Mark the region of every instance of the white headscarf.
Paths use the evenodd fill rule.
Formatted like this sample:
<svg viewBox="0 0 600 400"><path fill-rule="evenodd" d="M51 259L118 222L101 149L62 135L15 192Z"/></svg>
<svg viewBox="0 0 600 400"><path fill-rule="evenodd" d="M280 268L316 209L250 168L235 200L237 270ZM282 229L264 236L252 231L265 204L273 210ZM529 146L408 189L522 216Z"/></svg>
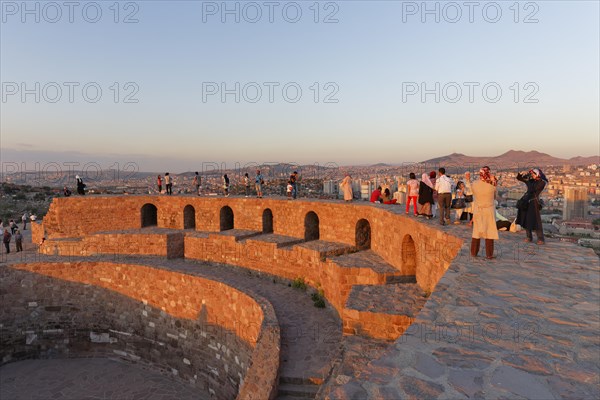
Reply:
<svg viewBox="0 0 600 400"><path fill-rule="evenodd" d="M422 176L422 182L426 184L428 186L433 189L433 184L430 179L429 176L429 174L425 173L423 173Z"/></svg>

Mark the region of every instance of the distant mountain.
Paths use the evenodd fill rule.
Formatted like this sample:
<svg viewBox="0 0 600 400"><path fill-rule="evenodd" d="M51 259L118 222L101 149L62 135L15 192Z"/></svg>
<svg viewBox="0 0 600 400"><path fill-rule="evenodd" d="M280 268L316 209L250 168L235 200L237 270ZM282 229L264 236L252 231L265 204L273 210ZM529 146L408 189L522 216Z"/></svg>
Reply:
<svg viewBox="0 0 600 400"><path fill-rule="evenodd" d="M379 163L375 164L369 166L371 167L388 167L389 165L385 163Z"/></svg>
<svg viewBox="0 0 600 400"><path fill-rule="evenodd" d="M530 151L528 152L515 150L511 150L498 156L482 157L469 156L458 153L453 153L449 155L430 159L422 162L423 164L438 165L486 165L493 166L497 168L517 168L537 166L544 167L544 166L581 165L597 164L600 163L600 156L583 157L579 156L568 159L557 158L547 154L536 151Z"/></svg>

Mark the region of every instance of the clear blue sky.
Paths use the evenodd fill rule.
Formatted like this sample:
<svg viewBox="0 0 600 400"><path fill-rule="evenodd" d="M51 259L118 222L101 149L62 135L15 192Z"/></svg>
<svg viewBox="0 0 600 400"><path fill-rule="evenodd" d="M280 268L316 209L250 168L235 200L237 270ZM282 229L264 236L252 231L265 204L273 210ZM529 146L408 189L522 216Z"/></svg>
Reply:
<svg viewBox="0 0 600 400"><path fill-rule="evenodd" d="M481 1L469 23L469 10L460 0L462 19L451 24L457 10L431 1L427 7L440 7L440 22L436 24L434 15L421 15L421 2L375 1L319 2L319 23L315 23L314 1L297 1L303 14L297 23L287 22L295 17L296 6L277 1L271 24L264 1L257 2L263 15L257 23L250 23L257 10L239 1L240 23L230 14L221 22L222 2L180 1L152 1L120 2L119 23L115 23L114 1L99 1L102 16L96 24L85 21L82 1L73 11L73 22L69 23L69 9L63 6L56 24L56 10L39 1L40 22L22 10L22 2L2 2L1 49L0 59L2 88L1 143L2 162L83 160L109 164L111 160L137 162L142 170L193 171L200 162L278 162L358 164L419 161L455 152L477 156L498 155L510 149L542 151L561 158L599 154L599 3L595 1L552 1L518 2L519 16L515 15L514 1L498 2L502 15L495 24L496 8ZM222 103L220 94L203 97L205 82L225 83L229 89L256 81L262 88L262 96L255 104L247 100L257 95L251 86L237 104L232 93ZM420 94L408 96L411 81L432 89L440 82L440 103L430 93L423 103ZM103 92L97 104L84 100L81 86L95 81ZM283 99L282 86L293 81L302 89L302 97L294 104ZM498 102L492 104L493 86L485 99L481 87L490 81L503 92ZM29 93L22 102L21 84L35 91L35 82L40 82L40 103ZM457 94L448 82L458 82L463 97L455 103L450 102ZM50 102L56 95L50 81L62 86L62 97L55 103ZM78 82L71 104L65 82ZM472 104L464 82L476 82ZM137 85L136 104L123 101ZM275 82L273 104L264 82ZM115 81L121 85L117 104L113 98ZM325 96L335 91L336 103L324 103ZM92 21L96 10L89 5L85 17ZM315 81L320 88L318 102L313 99ZM338 23L322 22L331 12ZM519 88L519 102L514 102L515 82ZM137 23L122 23L130 13ZM529 93L538 103L523 102ZM537 19L538 23L524 23L525 18ZM128 81L136 85L123 88ZM27 3L32 10L36 2Z"/></svg>

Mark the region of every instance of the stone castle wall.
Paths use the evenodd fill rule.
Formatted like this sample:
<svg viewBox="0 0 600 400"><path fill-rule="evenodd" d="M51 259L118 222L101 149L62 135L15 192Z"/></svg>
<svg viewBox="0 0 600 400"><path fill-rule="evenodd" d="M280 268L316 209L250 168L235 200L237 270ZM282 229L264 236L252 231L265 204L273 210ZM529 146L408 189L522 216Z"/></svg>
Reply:
<svg viewBox="0 0 600 400"><path fill-rule="evenodd" d="M326 298L337 310L343 321L345 334L359 333L361 327L370 326L363 333L386 339L396 339L411 322L413 318L401 318L402 323L366 313L344 312L345 305L353 285L380 285L386 282L387 276L366 268L341 267L328 258L327 242L334 242L357 250L357 226L366 222L370 227L370 249L396 269L396 275L416 276L416 281L424 291L431 292L456 255L462 243L460 239L400 214L394 213L400 208L366 203L343 203L326 201L232 198L201 198L190 196L91 196L55 199L43 223L43 230L50 241L41 251L47 254L74 255L91 255L101 253L128 254L151 254L169 257L181 257L226 263L256 270L289 279L302 278L313 287L323 289ZM301 241L305 238L305 216L312 211L319 217L319 241L308 247L300 245L281 245L249 236L243 240L221 233L221 210L228 206L233 214L233 229L263 232L263 214L267 209L272 213L272 233ZM142 208L149 204L156 207L156 227L140 232L143 218Z"/></svg>
<svg viewBox="0 0 600 400"><path fill-rule="evenodd" d="M0 310L1 363L5 363L28 358L83 357L97 356L119 358L132 362L139 362L184 380L220 398L248 398L248 393L258 393L261 398L272 398L276 392L280 342L278 325L272 306L259 296L252 297L219 282L159 269L132 265L101 262L76 262L72 263L41 263L21 264L0 270L2 300Z"/></svg>
<svg viewBox="0 0 600 400"><path fill-rule="evenodd" d="M432 290L458 251L462 240L410 218L390 212L387 206L361 203L346 204L321 201L233 198L202 198L187 196L122 196L118 197L99 196L55 198L42 226L47 238L77 238L100 232L141 228L141 209L144 204L154 204L157 208L157 228L184 229L184 208L188 205L193 206L195 231L218 232L220 228L220 209L225 206L231 207L234 215L234 228L261 231L263 210L270 209L273 215L273 233L304 239L304 218L308 212L313 211L318 215L319 221L320 240L337 242L352 245L356 243L356 223L363 218L371 225L371 248L402 273L408 275L416 274L418 283L426 290ZM414 265L403 249L408 238L415 243Z"/></svg>

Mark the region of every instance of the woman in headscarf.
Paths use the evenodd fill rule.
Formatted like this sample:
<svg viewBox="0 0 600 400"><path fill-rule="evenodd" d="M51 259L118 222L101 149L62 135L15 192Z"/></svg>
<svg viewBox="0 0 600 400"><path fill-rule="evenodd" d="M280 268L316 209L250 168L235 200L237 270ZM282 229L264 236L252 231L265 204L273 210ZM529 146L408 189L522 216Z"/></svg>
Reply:
<svg viewBox="0 0 600 400"><path fill-rule="evenodd" d="M472 184L472 188L474 200L473 205L473 226L471 248L471 256L477 257L479 252L481 238L485 239L486 255L486 259L493 259L494 244L494 240L499 239L498 233L496 225L494 200L496 195L496 187L497 181L495 177L491 175L489 167L482 167L479 172L480 179Z"/></svg>
<svg viewBox="0 0 600 400"><path fill-rule="evenodd" d="M428 219L432 219L432 205L434 201L433 196L433 190L434 186L429 177L428 173L423 173L421 181L419 184L419 190L418 201L419 205L418 214L420 216L424 216Z"/></svg>
<svg viewBox="0 0 600 400"><path fill-rule="evenodd" d="M533 238L532 231L536 230L537 244L541 245L545 244L545 240L543 230L540 213L541 206L539 197L545 186L548 181L543 172L539 169L533 169L526 173L519 173L516 178L525 183L527 187L527 191L524 197L526 206L518 210L517 219L517 223L525 229L527 235L526 242L531 242Z"/></svg>
<svg viewBox="0 0 600 400"><path fill-rule="evenodd" d="M82 178L78 175L76 175L76 182L77 190L78 194L83 195L85 195L85 189L86 185L83 182Z"/></svg>
<svg viewBox="0 0 600 400"><path fill-rule="evenodd" d="M352 184L352 180L350 174L346 173L344 178L340 184L340 186L343 190L344 194L344 200L347 202L351 202L353 198Z"/></svg>

